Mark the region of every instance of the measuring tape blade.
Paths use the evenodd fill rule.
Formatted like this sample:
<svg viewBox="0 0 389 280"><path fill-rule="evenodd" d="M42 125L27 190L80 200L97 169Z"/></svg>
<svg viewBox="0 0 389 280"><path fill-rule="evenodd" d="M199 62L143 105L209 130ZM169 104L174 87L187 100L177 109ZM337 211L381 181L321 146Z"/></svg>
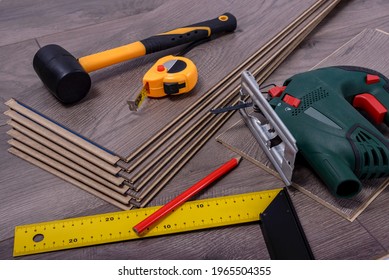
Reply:
<svg viewBox="0 0 389 280"><path fill-rule="evenodd" d="M131 229L138 223L157 210L160 206L117 212L46 222L19 226L15 227L14 249L13 256L19 256L61 250L74 248L129 240L155 236L171 234L230 225L251 222L259 220L259 214L263 212L281 190L281 189L270 190L237 195L227 196L187 202L175 210L156 225L145 231L143 235L138 235Z"/></svg>

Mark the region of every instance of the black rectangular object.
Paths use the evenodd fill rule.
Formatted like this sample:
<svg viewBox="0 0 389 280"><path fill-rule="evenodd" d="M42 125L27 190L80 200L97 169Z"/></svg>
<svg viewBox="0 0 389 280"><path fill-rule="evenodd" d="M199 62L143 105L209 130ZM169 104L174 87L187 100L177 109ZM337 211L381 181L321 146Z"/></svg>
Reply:
<svg viewBox="0 0 389 280"><path fill-rule="evenodd" d="M286 188L284 188L274 199L264 212L260 214L260 225L271 259L276 260L309 260L314 259L314 257L306 237Z"/></svg>

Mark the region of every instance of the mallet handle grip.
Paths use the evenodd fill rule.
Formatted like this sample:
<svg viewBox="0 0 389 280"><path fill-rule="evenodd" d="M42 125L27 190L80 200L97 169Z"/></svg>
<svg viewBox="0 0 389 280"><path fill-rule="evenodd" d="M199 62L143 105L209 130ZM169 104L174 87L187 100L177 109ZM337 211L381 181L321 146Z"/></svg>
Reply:
<svg viewBox="0 0 389 280"><path fill-rule="evenodd" d="M79 58L79 62L87 73L128 60L177 46L207 38L214 34L225 32L233 32L236 28L236 19L231 13L225 13L217 18L170 31L147 38L143 40L94 54Z"/></svg>
<svg viewBox="0 0 389 280"><path fill-rule="evenodd" d="M97 53L82 57L78 59L79 62L86 72L89 73L112 65L135 58L142 56L146 54L146 50L143 44L139 41L133 43L114 48Z"/></svg>

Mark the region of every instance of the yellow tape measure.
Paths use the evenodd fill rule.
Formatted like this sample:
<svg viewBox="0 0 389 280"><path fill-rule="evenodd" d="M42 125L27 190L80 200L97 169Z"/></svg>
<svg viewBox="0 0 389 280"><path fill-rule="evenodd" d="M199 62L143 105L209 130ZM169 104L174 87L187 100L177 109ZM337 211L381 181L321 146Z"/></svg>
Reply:
<svg viewBox="0 0 389 280"><path fill-rule="evenodd" d="M263 212L275 197L283 189L265 191L221 197L187 202L140 236L131 229L146 217L156 211L160 206L89 216L19 226L15 227L14 249L13 256L19 256L101 244L183 232L257 221L259 220L259 214Z"/></svg>
<svg viewBox="0 0 389 280"><path fill-rule="evenodd" d="M174 56L171 55L160 58L147 72L143 78L143 87L134 100L129 100L128 103L130 110L137 111L146 97L159 98L171 95L176 95L186 93L192 90L196 85L198 78L198 74L196 66L190 59L180 56Z"/></svg>

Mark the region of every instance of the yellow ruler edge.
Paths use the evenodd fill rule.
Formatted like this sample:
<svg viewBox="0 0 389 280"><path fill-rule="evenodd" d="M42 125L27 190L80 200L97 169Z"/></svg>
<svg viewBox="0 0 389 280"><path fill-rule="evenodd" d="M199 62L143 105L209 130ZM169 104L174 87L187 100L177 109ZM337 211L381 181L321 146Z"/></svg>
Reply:
<svg viewBox="0 0 389 280"><path fill-rule="evenodd" d="M217 227L250 222L259 221L259 214L263 212L275 197L283 189L276 189L263 191L192 201L185 203L139 237L131 228L159 208L159 206L87 216L19 226L15 227L14 248L13 257L19 256L67 249L136 239Z"/></svg>

